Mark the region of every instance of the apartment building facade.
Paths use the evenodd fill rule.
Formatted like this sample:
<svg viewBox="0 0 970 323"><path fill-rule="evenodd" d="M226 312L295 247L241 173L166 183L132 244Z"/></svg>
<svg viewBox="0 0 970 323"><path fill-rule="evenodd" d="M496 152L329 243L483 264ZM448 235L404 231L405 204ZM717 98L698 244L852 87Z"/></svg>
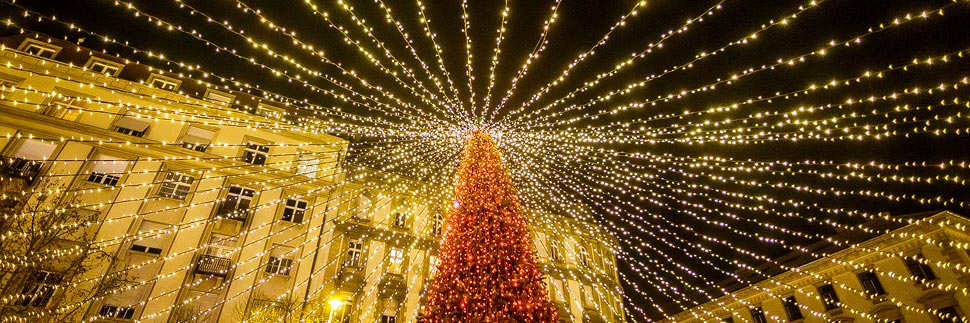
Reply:
<svg viewBox="0 0 970 323"><path fill-rule="evenodd" d="M849 242L841 246L823 241L807 248L814 253L825 253L823 258L799 253L780 258L776 262L787 265L782 272L676 315L664 322L805 322L888 322L937 323L968 322L967 316L970 312L970 274L967 247L970 242L970 219L946 211L893 217L883 213L884 219L896 219L870 225L870 232L841 232L830 240ZM772 272L763 266L764 272ZM871 232L884 232L877 235Z"/></svg>
<svg viewBox="0 0 970 323"><path fill-rule="evenodd" d="M433 276L436 251L447 220L447 204L416 189L414 184L388 181L389 175L358 176L343 163L349 142L323 133L309 133L296 124L293 106L222 88L57 40L35 35L19 35L0 39L0 155L4 192L52 189L73 196L70 205L59 205L98 219L71 224L90 234L90 240L112 260L72 277L59 276L57 265L31 267L28 273L6 275L2 280L13 288L14 295L4 308L34 314L71 312L70 321L99 322L257 322L269 312L283 320L397 323L413 321L418 315L424 288ZM618 244L604 236L603 230L566 230L562 223L589 229L592 225L566 219L533 223L534 249L547 274L550 292L564 322L625 322L613 248ZM105 287L109 278L117 278L117 283L97 296L87 292Z"/></svg>

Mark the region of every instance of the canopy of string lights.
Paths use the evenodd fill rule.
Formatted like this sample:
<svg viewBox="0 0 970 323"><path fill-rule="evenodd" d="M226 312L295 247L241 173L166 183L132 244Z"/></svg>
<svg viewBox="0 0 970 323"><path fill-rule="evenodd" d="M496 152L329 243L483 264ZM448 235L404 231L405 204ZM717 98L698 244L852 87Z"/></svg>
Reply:
<svg viewBox="0 0 970 323"><path fill-rule="evenodd" d="M771 275L738 276L766 264L791 271L775 258L792 253L821 257L806 247L824 239L851 249L856 242L828 238L840 232L882 233L923 219L885 216L943 210L970 215L968 148L970 127L970 27L970 8L966 1L698 1L348 1L191 1L91 0L47 3L1 0L3 34L65 41L187 81L228 93L244 93L289 107L293 113L284 122L247 122L237 114L198 115L185 111L153 113L152 121L185 122L183 116L266 131L337 137L349 143L339 163L372 171L376 185L396 185L402 177L421 184L421 194L450 208L452 231L444 233L441 275L428 304L439 309L407 311L407 320L447 321L441 311L484 311L483 320L547 321L553 319L541 274L534 263L525 223L558 232L595 231L616 256L617 287L601 287L622 293L622 305L601 309L633 322L663 320L683 311L710 321L720 316L695 307L730 293L729 283L749 286ZM522 298L508 303L476 303L448 291L464 278L464 290ZM970 273L958 257L935 264L963 276ZM5 95L4 106L29 103L10 99L13 92L33 93L37 89L13 86ZM524 308L522 316L494 314L510 307ZM898 306L917 313L927 309L895 299ZM60 78L94 89L109 85ZM898 223L893 228L873 226L876 219ZM569 243L564 254L586 254ZM470 145L486 145L485 152L469 153ZM489 263L491 272L480 272L475 262ZM464 163L480 165L481 169L459 171ZM170 210L194 208L194 204L171 205ZM463 211L471 205L492 211ZM966 287L949 289L966 297ZM425 283L405 279L408 288ZM270 179L252 185L278 185ZM484 229L476 221L498 224ZM174 159L200 158L192 153ZM337 300L329 314L344 305ZM265 172L254 165L247 172Z"/></svg>

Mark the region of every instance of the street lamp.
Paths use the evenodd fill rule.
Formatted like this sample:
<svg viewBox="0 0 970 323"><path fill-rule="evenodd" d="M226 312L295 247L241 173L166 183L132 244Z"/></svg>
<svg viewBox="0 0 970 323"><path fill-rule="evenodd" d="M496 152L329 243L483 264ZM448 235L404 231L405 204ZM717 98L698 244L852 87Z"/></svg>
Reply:
<svg viewBox="0 0 970 323"><path fill-rule="evenodd" d="M340 307L346 303L344 301L340 299L335 298L329 300L328 303L331 306L327 322L331 323L334 313L335 309L336 310Z"/></svg>

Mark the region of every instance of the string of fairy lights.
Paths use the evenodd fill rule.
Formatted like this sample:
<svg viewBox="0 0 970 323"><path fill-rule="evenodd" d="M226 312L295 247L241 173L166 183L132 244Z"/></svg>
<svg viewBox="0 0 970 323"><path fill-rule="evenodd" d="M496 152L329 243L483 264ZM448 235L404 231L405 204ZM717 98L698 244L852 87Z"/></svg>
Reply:
<svg viewBox="0 0 970 323"><path fill-rule="evenodd" d="M959 151L970 133L966 36L942 45L921 41L918 35L949 35L948 24L968 17L966 1L920 1L860 20L844 19L825 41L797 37L852 6L825 0L787 2L709 43L705 35L752 9L729 0L712 0L664 20L666 7L639 0L612 5L603 30L575 29L577 3L551 0L538 4L498 1L484 14L479 3L307 1L295 10L307 21L290 20L291 12L244 0L215 5L185 0L156 3L90 0L89 4L153 32L143 35L104 30L96 23L39 5L2 0L2 29L19 41L0 47L0 140L6 165L16 158L44 165L36 183L2 193L39 206L5 214L4 221L28 223L45 214L87 210L101 219L0 234L0 246L68 230L94 233L90 247L117 255L143 241L168 241L160 255L122 258L67 279L51 304L0 314L0 322L31 322L44 318L96 323L107 315L90 304L137 308L136 321L170 320L263 322L270 309L253 301L302 302L297 320L327 322L337 313L371 321L393 311L403 321L427 320L426 299L441 296L431 273L456 267L452 259L440 268L434 253L468 241L439 245L444 236L459 236L443 217L460 208L454 189L466 147L481 129L493 139L532 229L530 251L539 259L551 305L598 313L608 322L719 321L727 315L745 317L765 299L799 298L795 305L803 316L827 321L831 314L803 300L826 304L829 300L797 283L832 284L844 295L838 305L854 317L884 319L850 300L871 298L867 289L776 257L788 253L818 258L830 255L813 247L819 241L884 259L903 258L958 276L970 276L970 266L955 257L929 260L899 249L864 246L840 231L915 240L934 248L968 252L968 243L896 227L967 228L964 222L891 216L881 212L946 210L967 213L970 163ZM72 54L114 58L188 85L185 90L162 89L146 80L99 72L69 60ZM25 269L53 271L57 260L89 256L90 248L54 247L44 253L3 253L0 262L5 279ZM847 259L827 258L830 265L877 274L886 284L917 285L966 298L970 290L950 280L928 281ZM289 109L287 118L260 115L258 108L217 103L187 89L192 86L247 95ZM196 274L200 255L232 258L218 285ZM902 296L883 297L902 313L935 317L946 313ZM218 209L242 200L228 188L250 189L246 221L232 220ZM219 134L201 151L187 149L182 135L194 127ZM119 135L110 124L122 117L152 125L144 136ZM400 268L403 296L391 307L385 281L390 268ZM158 194L174 174L191 178L182 199ZM174 47L147 48L143 40L177 39L207 52L186 54ZM305 201L301 222L283 223L278 216L294 201ZM109 165L118 185L91 183L96 164ZM38 57L18 42L62 48L59 57ZM127 282L88 298L83 294L116 278ZM39 157L18 156L27 145L54 147ZM753 299L724 286L732 281L762 295ZM363 269L348 275L349 252L356 252ZM576 30L593 35L587 43L569 44ZM21 301L28 291L1 296L5 305ZM51 196L66 196L70 202L40 207ZM790 49L775 47L781 39L799 43ZM769 319L786 320L784 312L767 311ZM869 53L871 63L844 58ZM769 267L785 270L791 277L776 276Z"/></svg>

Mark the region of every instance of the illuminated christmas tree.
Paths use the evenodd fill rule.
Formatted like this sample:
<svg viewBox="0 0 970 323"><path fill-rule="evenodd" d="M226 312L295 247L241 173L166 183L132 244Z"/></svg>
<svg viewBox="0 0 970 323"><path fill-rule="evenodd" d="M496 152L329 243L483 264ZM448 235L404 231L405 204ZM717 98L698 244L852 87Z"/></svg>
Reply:
<svg viewBox="0 0 970 323"><path fill-rule="evenodd" d="M492 139L486 132L476 131L470 138L458 170L450 223L441 246L440 257L436 277L427 294L428 304L424 311L423 322L556 322L558 317L548 298L543 280L531 249L528 229L514 188Z"/></svg>

